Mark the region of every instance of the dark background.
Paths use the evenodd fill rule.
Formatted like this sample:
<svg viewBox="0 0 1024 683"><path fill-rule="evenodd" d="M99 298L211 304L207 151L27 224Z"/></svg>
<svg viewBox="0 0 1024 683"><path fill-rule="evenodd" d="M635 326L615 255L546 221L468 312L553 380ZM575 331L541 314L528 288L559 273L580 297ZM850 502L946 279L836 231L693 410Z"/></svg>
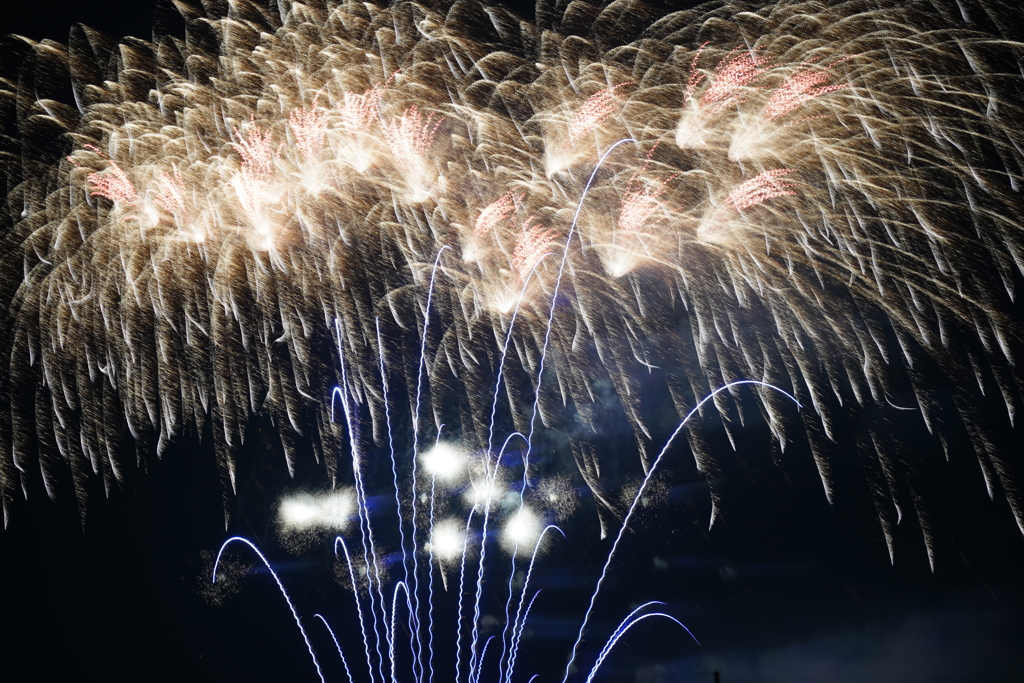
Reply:
<svg viewBox="0 0 1024 683"><path fill-rule="evenodd" d="M713 670L726 682L1016 682L1024 679L1024 540L1003 500L990 501L967 437L954 438L949 461L913 415L890 425L894 435L926 453L925 480L933 507L937 563L931 572L914 514L907 512L897 532L895 565L891 564L853 454L838 446L836 504L828 505L807 450L790 447L781 471L767 454L764 425L751 424L737 450L722 457L725 502L720 519L709 533L710 497L684 448L670 454L666 467L673 475L658 483L656 501L625 541L598 608L583 662L592 662L596 647L633 605L659 598L703 643L699 647L667 622L648 621L620 643L598 680L643 683L710 681ZM256 425L243 458L241 497L233 502L230 532L225 531L218 480L210 450L193 437L180 443L107 498L97 485L84 528L69 494L54 503L38 494L17 504L8 529L0 534L0 674L5 681L101 678L113 681L318 680L295 625L269 577L243 551L235 554L240 591L232 596L208 587L212 555L230 534L247 535L267 550L305 617L322 610L341 633L355 626L349 595L334 582L330 548L318 546L297 558L275 542L266 506L290 486L270 427ZM555 543L539 565L534 585L547 589L531 619L520 673L543 672L542 680L557 680L609 542L599 540L589 497L581 490L581 512L566 528L569 541ZM111 34L150 37L154 14L151 2L95 0L89 2L39 3L5 11L0 31L64 41L71 23L80 21ZM321 633L314 640L330 679L344 676ZM1015 448L1020 432L1007 429L1002 439ZM356 641L349 639L349 663L359 659ZM157 18L172 30L175 22L159 12Z"/></svg>

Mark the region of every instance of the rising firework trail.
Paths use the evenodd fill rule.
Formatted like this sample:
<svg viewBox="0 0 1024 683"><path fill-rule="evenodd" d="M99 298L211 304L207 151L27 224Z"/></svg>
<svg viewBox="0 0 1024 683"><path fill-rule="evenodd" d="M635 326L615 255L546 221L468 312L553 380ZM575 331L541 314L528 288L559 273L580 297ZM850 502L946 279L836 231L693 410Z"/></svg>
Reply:
<svg viewBox="0 0 1024 683"><path fill-rule="evenodd" d="M408 481L414 492L419 479L429 479L429 511L426 528L417 533L415 505L411 506L412 519L404 520L402 503L397 504L400 545L392 556L399 557L404 579L385 586L383 557L390 554L374 540L367 490L358 452L352 452L357 512L353 515L349 505L340 513L336 494L315 498L306 494L287 498L279 506L283 530L320 524L329 529L346 529L349 517L357 516L362 555L353 555L341 534L334 539L336 557L343 562L355 600L358 627L369 680L435 680L435 643L446 639L435 629L434 606L441 597L434 591L434 574L458 567L456 627L445 632L454 638L454 672L440 672L456 681L474 683L489 678L495 666L485 667L488 651L496 636L489 637L480 648L481 599L485 583L484 556L495 535L486 523L500 496L494 496L503 459L483 454L483 462L471 463L469 454L440 440L417 458L423 466L420 478L414 469ZM511 564L504 607L504 623L497 658L497 682L512 682L524 628L541 590L530 590L533 570L547 533L562 531L552 523L541 529L525 500L533 497L528 481L530 447L523 449L523 486L509 491L519 501L506 509L503 534L510 539ZM679 424L656 457L628 507L594 589L566 667L563 683L569 679L594 607L632 518L673 441L715 395L742 385L754 385L795 402L795 398L776 386L746 380L722 387L700 401ZM221 547L211 573L215 583L224 553L233 544L244 544L253 551L272 576L291 613L321 681L327 680L305 624L279 575L259 548L245 537L231 537ZM436 500L469 469L469 479L482 478L486 495L469 500L464 525L457 515L446 521L434 521ZM609 635L586 676L587 683L593 680L614 647L634 625L652 618L668 619L678 625L696 641L689 629L675 617L654 607L665 603L650 601L634 609ZM315 615L329 632L350 683L355 679L338 635L324 615ZM475 585L466 586L466 570L472 550L480 555ZM351 399L339 389L347 423L352 428ZM391 466L396 502L401 494L393 452ZM513 579L525 563L527 567L520 586L515 587ZM409 546L402 530L408 520L413 531ZM532 546L527 563L520 556L520 546ZM463 657L464 640L468 640L469 659ZM473 603L473 612L463 608L466 602ZM414 560L422 554L426 566ZM366 578L361 587L356 574ZM468 619L470 628L462 629Z"/></svg>
<svg viewBox="0 0 1024 683"><path fill-rule="evenodd" d="M246 426L267 418L279 433L290 473L314 456L332 485L358 473L341 453L387 453L390 421L406 420L413 444L429 443L441 428L471 451L493 452L496 433L565 442L595 496L606 532L628 513L602 483L612 455L599 446L609 418L630 426L638 468L649 473L667 428L718 387L747 378L784 388L804 409L761 385L713 394L728 443L750 416L767 424L774 453L797 441L809 444L827 497L833 496L832 460L849 415L876 414L852 435L891 555L893 527L906 511L918 516L931 560L934 542L914 459L886 429L892 416L913 410L941 441L966 430L990 496L1004 496L1023 530L1024 515L1013 457L992 435L1012 424L1021 399L1021 332L1013 304L1024 261L1021 226L1023 45L1011 41L1013 11L999 2L784 2L763 6L719 1L671 14L639 2L538 4L535 23L481 2L252 4L241 0L216 17L181 2L186 37L113 43L87 28L75 28L68 43L7 41L15 78L2 81L6 190L0 259L4 372L0 374L0 488L7 520L20 496L43 487L52 497L69 474L84 517L92 478L113 490L133 465L124 443L156 455L187 434L210 434L229 511ZM685 430L689 448L719 507L716 434L699 420ZM330 419L337 388L349 420ZM992 393L1001 397L1001 413L979 409Z"/></svg>

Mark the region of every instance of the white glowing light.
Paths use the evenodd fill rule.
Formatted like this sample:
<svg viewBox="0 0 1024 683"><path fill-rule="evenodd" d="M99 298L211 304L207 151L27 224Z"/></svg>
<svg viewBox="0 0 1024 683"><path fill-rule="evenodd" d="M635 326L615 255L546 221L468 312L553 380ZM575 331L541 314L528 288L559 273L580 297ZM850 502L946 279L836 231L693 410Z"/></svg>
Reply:
<svg viewBox="0 0 1024 683"><path fill-rule="evenodd" d="M465 546L465 540L464 524L459 519L449 519L435 524L431 532L430 539L427 549L437 558L441 560L450 560L459 557L462 553Z"/></svg>
<svg viewBox="0 0 1024 683"><path fill-rule="evenodd" d="M344 530L348 525L351 517L356 511L353 492L347 490L343 491L334 491L318 494L298 494L281 499L278 515L281 526L287 531L303 531L317 529L335 532Z"/></svg>
<svg viewBox="0 0 1024 683"><path fill-rule="evenodd" d="M305 529L313 525L317 517L318 510L311 497L305 500L296 499L286 500L282 502L279 508L279 513L284 524L291 528L299 530Z"/></svg>
<svg viewBox="0 0 1024 683"><path fill-rule="evenodd" d="M522 507L506 524L503 530L503 541L507 549L512 553L518 546L518 552L531 552L543 528L542 522L534 512L528 507Z"/></svg>
<svg viewBox="0 0 1024 683"><path fill-rule="evenodd" d="M497 482L488 483L486 476L482 479L474 480L465 492L464 497L466 504L481 509L501 498L503 492L501 484Z"/></svg>
<svg viewBox="0 0 1024 683"><path fill-rule="evenodd" d="M465 466L466 454L458 448L450 444L440 442L421 456L420 460L427 473L441 480L450 481L459 475Z"/></svg>

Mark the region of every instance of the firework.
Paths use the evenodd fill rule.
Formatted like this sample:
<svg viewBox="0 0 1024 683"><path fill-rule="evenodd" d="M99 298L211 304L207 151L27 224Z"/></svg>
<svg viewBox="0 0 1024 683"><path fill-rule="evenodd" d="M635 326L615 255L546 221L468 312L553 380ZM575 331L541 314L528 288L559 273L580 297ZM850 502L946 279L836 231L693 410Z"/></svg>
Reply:
<svg viewBox="0 0 1024 683"><path fill-rule="evenodd" d="M480 682L493 667L497 656L497 681L510 682L515 674L518 653L526 622L541 590L531 591L530 585L538 555L549 532L562 533L558 526L541 521L554 511L537 511L538 495L530 484L529 448L522 450L522 473L517 486L507 487L502 483L502 461L521 434L510 435L496 454L484 453L480 462L472 462L472 455L439 439L434 445L412 460L413 470L400 484L394 451L390 456L393 491L396 503L399 549L389 553L382 542L379 524L375 534L360 454L353 449L354 492L335 492L318 496L303 494L283 498L278 509L284 534L317 526L335 533L348 528L353 517L358 519L358 540L363 552L352 551L342 534L334 538L335 555L342 563L355 600L359 634L370 680L431 679L445 667L435 663L435 653L446 644L455 649L453 681ZM481 637L481 614L487 550L493 544L497 522L504 523L500 534L511 560L500 640ZM569 679L593 609L626 530L671 443L714 395L736 387L725 386L703 399L676 427L633 496L591 597L565 670L563 683ZM303 619L267 557L248 539L233 536L222 545L212 569L213 582L218 581L218 567L228 546L246 544L269 571L288 606L322 682L326 679L308 630L309 619ZM618 641L635 625L649 618L663 618L678 624L696 642L691 631L676 618L654 607L663 603L652 601L637 607L615 628L598 654L585 680L591 682ZM445 592L457 596L455 628L446 630L455 640L450 644L435 623L435 603L443 597L434 585L438 574ZM446 500L464 484L459 478L468 471L470 488L484 493L467 497L464 519L446 509L447 519L440 519ZM349 681L353 681L352 668L337 635L326 618L316 614L330 635ZM354 428L353 399L339 388L346 426ZM791 400L796 400L778 387L743 380ZM389 563L402 572L400 580L388 580ZM526 565L521 586L514 586L513 576ZM428 512L417 514L416 500L427 503ZM388 420L389 441L395 426ZM414 465L421 464L419 477Z"/></svg>
<svg viewBox="0 0 1024 683"><path fill-rule="evenodd" d="M988 435L1013 419L1020 399L1020 336L1012 302L1024 257L1021 229L1020 46L999 33L1008 11L997 2L958 4L938 0L896 4L783 2L760 9L725 1L662 16L641 3L538 8L536 25L488 5L311 3L271 12L254 3L232 3L225 18L188 11L186 38L124 43L113 52L81 33L62 51L40 43L10 97L8 183L0 294L4 307L0 478L5 512L39 480L51 494L69 471L84 515L90 477L115 487L131 464L117 446L127 437L158 453L186 432L211 433L227 500L236 486L238 448L252 416L268 416L279 431L291 472L309 445L332 483L340 478L338 453L384 444L390 415L409 415L414 445L444 424L470 450L492 452L495 433L520 432L530 442L561 432L599 502L604 525L625 512L602 487L602 426L608 414L630 426L640 467L648 471L665 423L644 397L654 390L681 417L714 388L748 377L781 386L808 408L801 410L764 388L716 393L714 403L730 442L751 409L769 426L773 450L806 439L831 500L830 459L847 413L873 410L882 416L852 433L886 539L905 508L918 514L930 556L933 544L912 461L885 433L888 416L910 407L944 443L949 430L967 428L991 496L1001 491L1024 529L1013 459ZM688 445L719 506L713 434L698 423L687 429ZM329 419L336 386L350 397L369 433ZM49 92L61 68L72 74L74 103ZM985 392L1001 394L1005 415L978 410ZM941 368L952 386L936 386L926 368Z"/></svg>

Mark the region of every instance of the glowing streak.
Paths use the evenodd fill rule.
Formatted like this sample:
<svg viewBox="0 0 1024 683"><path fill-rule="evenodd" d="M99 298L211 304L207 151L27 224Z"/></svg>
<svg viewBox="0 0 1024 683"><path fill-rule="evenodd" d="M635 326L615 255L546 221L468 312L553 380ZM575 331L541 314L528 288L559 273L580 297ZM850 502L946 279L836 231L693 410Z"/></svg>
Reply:
<svg viewBox="0 0 1024 683"><path fill-rule="evenodd" d="M354 683L352 675L348 664L336 635L336 634L324 617L319 614L315 614L313 618L319 618L327 629L334 643L350 683Z"/></svg>
<svg viewBox="0 0 1024 683"><path fill-rule="evenodd" d="M411 613L412 609L412 603L410 598L408 584L404 582L399 582L396 586L393 594L392 601L391 633L397 633L397 625L396 621L398 610L398 594L400 590L404 593L407 612ZM396 681L396 659L394 649L394 642L392 642L390 652L392 679L393 683Z"/></svg>
<svg viewBox="0 0 1024 683"><path fill-rule="evenodd" d="M587 609L577 637L574 643L569 661L566 667L562 683L566 683L590 617L614 556L636 509L638 502L642 499L653 476L667 451L689 421L705 404L721 393L737 386L748 385L760 386L780 393L794 402L798 408L802 408L800 402L792 395L780 387L757 380L736 380L716 389L700 400L687 414L669 437L645 476L629 508L606 560Z"/></svg>
<svg viewBox="0 0 1024 683"><path fill-rule="evenodd" d="M539 264L539 260L533 267L528 276L523 279L523 285L520 291L519 296L513 309L499 361L497 373L497 379L493 395L488 430L487 455L486 467L489 473L490 467L490 455L493 451L494 427L496 423L497 410L501 386L504 381L504 368L513 331L527 287L533 276ZM485 512L485 520L490 507L489 500Z"/></svg>
<svg viewBox="0 0 1024 683"><path fill-rule="evenodd" d="M526 436L527 448L524 457L524 477L529 468L529 456L531 451L536 419L539 410L540 390L547 352L559 293L572 239L584 201L598 171L612 151L620 145L630 142L637 143L634 138L626 138L616 142L602 155L587 181L576 209L567 237L554 287L545 331L544 342L540 356L535 395L530 422L530 433ZM495 417L492 411L492 422Z"/></svg>
<svg viewBox="0 0 1024 683"><path fill-rule="evenodd" d="M426 347L432 301L437 272L441 257L446 250L451 248L445 244L436 255L428 288L417 373L417 382L414 411L412 417L413 437L411 517L413 549L413 581L411 595L413 607L410 613L410 629L416 633L414 663L419 666L419 677L421 681L423 674L422 652L423 648L420 631L418 627L419 617L418 562L416 550L417 525L416 502L417 461L419 457L419 429L424 369L426 358Z"/></svg>
<svg viewBox="0 0 1024 683"><path fill-rule="evenodd" d="M506 683L511 682L511 674L514 669L523 632L526 622L537 598L544 589L538 589L530 600L522 614L520 622L518 627L518 631L513 634L512 647L509 660L508 669L508 674L506 677ZM536 677L535 675L531 680Z"/></svg>
<svg viewBox="0 0 1024 683"><path fill-rule="evenodd" d="M485 643L481 656L475 671L475 675L471 675L470 683L477 682L479 681L479 677L482 671L483 664L490 644L494 640L495 636L490 636Z"/></svg>
<svg viewBox="0 0 1024 683"><path fill-rule="evenodd" d="M557 299L573 233L576 227L579 215L588 192L598 171L612 151L622 144L638 141L631 138L626 138L615 143L602 155L588 179L580 198L566 241L554 289L546 327L544 345L541 352L536 385L536 392L530 420L530 431L526 438L526 449L524 453L524 467L523 482L519 496L519 513L523 511L524 501L523 495L528 484L529 458L532 448L532 439L539 407L541 383ZM516 542L515 550L512 554L512 565L514 574L515 560L518 549L518 540ZM505 640L503 635L502 641L503 647L502 657L504 657ZM492 430L493 428L494 413L492 408ZM479 606L479 592L476 602ZM509 342L506 338L506 350ZM512 334L510 325L509 338ZM495 406L497 400L495 395Z"/></svg>
<svg viewBox="0 0 1024 683"><path fill-rule="evenodd" d="M626 632L636 624L645 619L653 617L661 617L671 620L683 628L699 646L699 643L690 630L680 621L670 615L660 612L650 613L634 618L637 612L653 604L665 604L657 601L652 601L640 606L624 619L607 642L598 657L585 682L591 683L610 651Z"/></svg>
<svg viewBox="0 0 1024 683"><path fill-rule="evenodd" d="M393 476L394 494L399 521L400 545L402 554L403 582L408 585L408 564L404 526L402 522L402 508L399 496L399 488L390 410L388 396L388 383L384 357L384 349L380 329L380 320L376 317L375 322L379 354L379 367L382 380L386 427L388 442L389 454ZM395 632L392 632L392 640Z"/></svg>
<svg viewBox="0 0 1024 683"><path fill-rule="evenodd" d="M240 542L251 548L267 568L273 578L286 602L314 663L321 681L325 683L324 676L310 641L289 595L279 577L267 559L257 547L250 541L244 538L235 536L228 539L223 543L218 553L213 567L212 582L217 583L217 572L223 553L229 544L236 542Z"/></svg>
<svg viewBox="0 0 1024 683"><path fill-rule="evenodd" d="M519 637L521 635L525 619L523 612L525 597L527 593L536 559L545 534L550 530L557 531L564 539L565 535L560 528L554 525L547 525L538 535L520 594L516 612L515 619L510 622L510 607L513 596L513 581L515 574L515 563L519 542L517 538L511 561L512 565L508 586L508 596L505 608L505 625L502 636L502 644L503 648L501 661L506 661L506 652L508 657L505 669L505 681L511 681L512 674ZM511 636L507 645L505 640L511 625ZM522 506L521 506L518 514L522 514Z"/></svg>
<svg viewBox="0 0 1024 683"><path fill-rule="evenodd" d="M534 274L539 261L537 262L524 281L511 317L500 357L488 428L487 458L485 462L485 480L487 480L485 505L483 519L483 538L481 544L481 555L478 569L477 590L474 603L475 612L471 646L470 676L475 661L478 633L477 624L479 619L480 601L482 594L482 587L484 564L486 553L486 536L491 505L491 498L500 457L513 437L519 436L525 439L529 448L529 440L522 434L515 432L506 439L492 469L490 455L493 451L493 439L500 388L504 380L503 372L514 327L527 286ZM461 578L460 581L459 615L461 620L462 609ZM459 638L459 649L457 662L461 662L461 638ZM524 461L524 480L528 468ZM520 497L520 507L522 507L522 491ZM467 519L467 536L470 523ZM465 555L464 549L463 568L464 573ZM461 636L461 622L459 628Z"/></svg>
<svg viewBox="0 0 1024 683"><path fill-rule="evenodd" d="M434 638L433 626L434 590L434 574L435 570L434 563L435 554L433 544L428 542L428 613L427 617L428 629L428 656L429 682L432 683L434 675L433 660L434 652L433 648ZM429 522L430 538L432 539L435 529L435 504L436 482L438 475L436 468L432 471L428 468L431 475ZM442 424L438 429L435 441L435 445L431 452L437 452L440 446L439 441L444 424Z"/></svg>
<svg viewBox="0 0 1024 683"><path fill-rule="evenodd" d="M474 507L467 516L460 567L459 593L457 611L456 640L456 683L458 682L459 676L462 666L462 629L464 596L465 596L466 557L468 549L468 543L472 520L476 508Z"/></svg>
<svg viewBox="0 0 1024 683"><path fill-rule="evenodd" d="M526 439L520 432L514 432L506 438L494 461L493 466L490 466L489 455L491 451L488 448L488 464L490 471L485 477L487 484L487 493L483 518L480 556L478 565L471 646L470 671L470 679L472 680L473 671L482 666L482 658L478 661L476 655L479 636L480 606L483 592L484 572L488 534L488 527L494 486L501 459L513 438L518 437Z"/></svg>
<svg viewBox="0 0 1024 683"><path fill-rule="evenodd" d="M354 569L350 554L342 537L338 536L335 540L335 555L337 558L337 550L339 546L342 548L345 558L348 570L358 617L370 679L374 681L373 661L370 654L369 638L366 629L366 621L364 616Z"/></svg>
<svg viewBox="0 0 1024 683"><path fill-rule="evenodd" d="M335 321L338 343L338 348L343 390L339 387L334 390L342 398L342 404L349 436L350 449L353 466L353 476L355 483L364 561L367 580L367 588L374 622L375 648L381 668L380 675L384 679L384 671L383 656L380 650L380 629L374 593L375 580L378 564L371 523L366 505L367 498L363 482L361 460L357 446L358 438L350 404L352 398L349 394L346 367L346 357L344 351L340 321ZM378 584L377 593L383 606L383 595ZM371 683L374 679L371 672Z"/></svg>

